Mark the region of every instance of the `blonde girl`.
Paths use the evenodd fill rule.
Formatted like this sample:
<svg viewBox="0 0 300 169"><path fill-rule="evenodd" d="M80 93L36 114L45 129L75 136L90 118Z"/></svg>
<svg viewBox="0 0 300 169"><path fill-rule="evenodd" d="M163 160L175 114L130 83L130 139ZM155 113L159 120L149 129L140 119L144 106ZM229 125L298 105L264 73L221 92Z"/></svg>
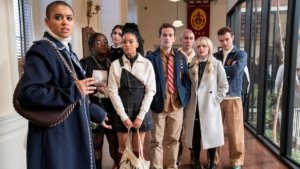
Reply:
<svg viewBox="0 0 300 169"><path fill-rule="evenodd" d="M204 149L208 149L210 162L208 163L207 168L211 169L216 168L214 164L216 148L224 144L224 137L221 113L220 107L220 103L225 96L228 90L228 83L226 78L226 74L221 62L214 58L212 54L213 52L213 45L210 39L206 37L199 37L195 42L194 48L196 55L193 59L189 68L189 74L192 82L191 89L191 98L185 110L186 139L186 143L194 155L191 159L194 161L194 168L201 168L200 161L199 162L201 146Z"/></svg>

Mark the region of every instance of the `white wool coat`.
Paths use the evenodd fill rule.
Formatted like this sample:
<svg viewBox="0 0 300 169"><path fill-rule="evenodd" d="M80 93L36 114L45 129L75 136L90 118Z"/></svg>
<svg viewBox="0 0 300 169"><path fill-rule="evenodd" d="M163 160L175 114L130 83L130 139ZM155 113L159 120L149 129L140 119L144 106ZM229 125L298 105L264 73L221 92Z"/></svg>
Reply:
<svg viewBox="0 0 300 169"><path fill-rule="evenodd" d="M206 66L200 83L198 87L198 76L199 64L195 65L191 65L197 67L195 73L193 73L193 67L189 68L189 74L192 82L191 87L191 93L190 100L184 110L185 116L185 121L186 143L188 147L192 148L193 131L195 115L197 102L198 102L199 113L200 123L201 135L201 140L203 149L207 149L222 146L224 143L224 136L222 120L220 106L220 104L223 99L228 91L228 84L225 71L221 62L214 58L212 61L214 69L212 77L208 72L208 63ZM196 57L193 58L196 59Z"/></svg>

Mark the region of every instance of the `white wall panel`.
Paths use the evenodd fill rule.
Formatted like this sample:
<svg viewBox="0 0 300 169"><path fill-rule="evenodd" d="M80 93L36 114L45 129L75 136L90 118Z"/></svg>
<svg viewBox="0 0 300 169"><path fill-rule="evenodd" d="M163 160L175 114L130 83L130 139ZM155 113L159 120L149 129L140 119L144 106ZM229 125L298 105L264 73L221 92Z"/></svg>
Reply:
<svg viewBox="0 0 300 169"><path fill-rule="evenodd" d="M26 120L21 117L17 114L13 114L13 115L6 116L0 119L0 168L3 169L25 169L26 167L26 146L27 126L28 124Z"/></svg>

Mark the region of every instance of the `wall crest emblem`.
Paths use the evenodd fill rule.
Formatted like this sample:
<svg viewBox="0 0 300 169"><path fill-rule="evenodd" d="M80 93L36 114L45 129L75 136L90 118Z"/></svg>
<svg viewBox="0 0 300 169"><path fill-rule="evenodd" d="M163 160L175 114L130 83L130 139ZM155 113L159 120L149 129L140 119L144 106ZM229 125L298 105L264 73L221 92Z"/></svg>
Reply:
<svg viewBox="0 0 300 169"><path fill-rule="evenodd" d="M204 10L203 10L199 8L196 9L192 12L190 20L191 24L191 25L194 29L198 31L204 28L207 22L207 16Z"/></svg>

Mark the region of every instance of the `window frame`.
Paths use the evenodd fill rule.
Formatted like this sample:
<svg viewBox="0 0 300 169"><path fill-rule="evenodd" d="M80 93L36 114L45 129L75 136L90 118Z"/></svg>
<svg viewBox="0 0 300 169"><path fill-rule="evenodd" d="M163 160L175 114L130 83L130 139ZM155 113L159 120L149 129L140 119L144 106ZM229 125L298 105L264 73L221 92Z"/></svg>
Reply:
<svg viewBox="0 0 300 169"><path fill-rule="evenodd" d="M280 143L279 147L275 146L269 139L264 136L264 125L265 114L266 80L259 80L257 115L257 124L256 128L247 122L247 118L244 119L246 128L251 132L264 144L286 164L290 167L295 168L299 167L300 164L295 162L291 157L291 144L293 125L292 121L294 112L293 111L294 87L289 87L295 84L295 76L297 53L300 47L298 49L298 39L300 24L299 26L300 12L300 1L296 0L288 0L288 4L287 17L289 20L286 24L285 56L284 69L284 74L282 104L282 112L287 112L282 114L282 121L280 135ZM261 22L260 43L259 56L266 56L268 52L268 35L270 14L271 0L262 0L261 15ZM227 25L232 26L234 31L239 31L235 28L239 21L236 14L239 8L238 6L243 2L247 2L246 13L246 23L247 20L252 22L252 12L253 0L238 0L234 6L227 12ZM259 79L265 79L267 70L266 63L267 62L266 57L259 57L259 71L264 73L259 73ZM250 26L245 36L248 40L245 40L245 50L249 55L251 50ZM246 109L244 118L248 116L249 109ZM252 7L249 10L248 6Z"/></svg>
<svg viewBox="0 0 300 169"><path fill-rule="evenodd" d="M25 61L25 55L27 51L30 47L32 43L33 39L33 35L32 14L32 4L31 0L13 0L13 14L15 30L15 35L16 53L18 60L18 66L19 76L22 74Z"/></svg>

